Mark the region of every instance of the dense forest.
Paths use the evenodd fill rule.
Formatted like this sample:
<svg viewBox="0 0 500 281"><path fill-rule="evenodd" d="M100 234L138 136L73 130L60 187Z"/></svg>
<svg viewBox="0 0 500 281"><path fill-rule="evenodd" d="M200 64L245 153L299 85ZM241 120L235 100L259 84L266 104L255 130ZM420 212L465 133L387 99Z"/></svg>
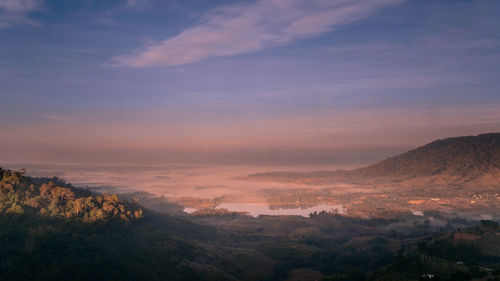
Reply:
<svg viewBox="0 0 500 281"><path fill-rule="evenodd" d="M120 201L116 194L105 194L93 195L90 191L72 187L60 179L56 178L33 178L23 176L24 171L13 172L9 170L4 170L0 168L0 213L9 214L21 214L26 213L44 215L55 217L76 218L85 222L88 222L112 218L126 221L141 218L143 215L143 210L136 204L132 204L128 202Z"/></svg>

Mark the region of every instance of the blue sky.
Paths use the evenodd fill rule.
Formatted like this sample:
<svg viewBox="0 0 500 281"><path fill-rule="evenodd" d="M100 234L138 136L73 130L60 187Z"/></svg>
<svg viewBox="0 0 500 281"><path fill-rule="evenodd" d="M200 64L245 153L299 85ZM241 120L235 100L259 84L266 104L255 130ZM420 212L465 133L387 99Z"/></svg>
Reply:
<svg viewBox="0 0 500 281"><path fill-rule="evenodd" d="M188 1L132 0L98 1L0 0L0 152L7 161L43 162L138 162L291 163L321 162L327 164L369 162L439 138L500 130L500 31L500 3L496 1L406 1L402 0L336 1L326 0Z"/></svg>

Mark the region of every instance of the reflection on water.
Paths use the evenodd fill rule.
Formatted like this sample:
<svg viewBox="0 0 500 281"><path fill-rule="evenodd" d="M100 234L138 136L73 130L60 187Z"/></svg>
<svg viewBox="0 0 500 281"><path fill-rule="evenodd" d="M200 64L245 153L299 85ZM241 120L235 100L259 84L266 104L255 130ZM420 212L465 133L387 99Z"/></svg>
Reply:
<svg viewBox="0 0 500 281"><path fill-rule="evenodd" d="M493 215L487 214L481 214L480 217L481 220L491 220L493 219Z"/></svg>
<svg viewBox="0 0 500 281"><path fill-rule="evenodd" d="M417 210L413 211L412 210L412 214L416 216L424 216L424 215L423 211Z"/></svg>
<svg viewBox="0 0 500 281"><path fill-rule="evenodd" d="M227 209L234 212L241 212L245 213L254 217L261 215L295 215L299 216L308 217L310 213L318 212L318 213L323 211L342 214L346 212L344 207L340 205L321 204L308 208L296 208L280 209L270 208L267 204L263 203L221 203L217 208ZM188 213L192 213L198 209L194 208L184 208L184 212Z"/></svg>

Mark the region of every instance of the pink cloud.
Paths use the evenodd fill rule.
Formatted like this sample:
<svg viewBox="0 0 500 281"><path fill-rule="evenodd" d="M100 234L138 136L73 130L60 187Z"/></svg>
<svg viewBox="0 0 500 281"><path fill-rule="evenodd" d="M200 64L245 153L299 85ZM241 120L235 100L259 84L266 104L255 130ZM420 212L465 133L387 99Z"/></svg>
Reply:
<svg viewBox="0 0 500 281"><path fill-rule="evenodd" d="M66 121L71 120L71 118L66 116L56 115L44 115L41 117L47 120L54 121Z"/></svg>
<svg viewBox="0 0 500 281"><path fill-rule="evenodd" d="M297 40L314 37L342 26L365 18L382 7L400 2L400 0L329 1L325 0L318 1L298 0L283 1L279 0L258 0L252 4L227 6L213 10L203 16L201 21L196 25L183 31L178 35L159 42L154 42L125 55L115 56L112 60L114 65L134 67L169 66L191 63L211 57L235 55L252 52L271 47L287 44Z"/></svg>

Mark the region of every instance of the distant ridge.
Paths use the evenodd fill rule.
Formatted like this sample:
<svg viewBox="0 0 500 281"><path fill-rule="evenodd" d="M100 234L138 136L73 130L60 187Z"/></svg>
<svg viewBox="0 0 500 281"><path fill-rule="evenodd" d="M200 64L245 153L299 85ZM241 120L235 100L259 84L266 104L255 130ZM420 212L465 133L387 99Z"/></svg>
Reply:
<svg viewBox="0 0 500 281"><path fill-rule="evenodd" d="M435 141L423 146L399 155L391 157L370 166L349 171L354 175L368 177L432 176L440 174L444 174L462 177L477 174L493 172L500 169L500 133L490 133L476 136L454 137Z"/></svg>
<svg viewBox="0 0 500 281"><path fill-rule="evenodd" d="M500 133L490 133L474 136L468 136L448 138L432 142L423 146L395 156L391 157L369 166L351 170L325 171L308 172L304 173L298 172L272 172L251 174L246 179L259 180L266 180L307 184L326 184L339 181L346 182L357 182L374 179L396 180L424 177L449 177L465 179L477 178L483 175L500 175Z"/></svg>

